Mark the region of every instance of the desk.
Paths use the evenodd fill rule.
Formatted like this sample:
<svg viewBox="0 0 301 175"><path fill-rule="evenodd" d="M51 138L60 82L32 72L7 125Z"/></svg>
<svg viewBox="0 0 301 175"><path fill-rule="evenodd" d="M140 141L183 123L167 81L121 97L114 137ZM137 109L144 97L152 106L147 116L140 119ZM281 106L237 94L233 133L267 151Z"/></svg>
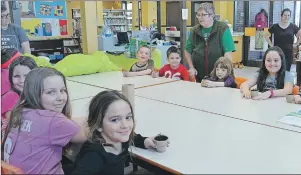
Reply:
<svg viewBox="0 0 301 175"><path fill-rule="evenodd" d="M96 87L95 87L83 84L70 81L67 80L67 86L71 102L73 100L83 99L82 98L92 97L96 95L100 92L105 90L107 90L102 88Z"/></svg>
<svg viewBox="0 0 301 175"><path fill-rule="evenodd" d="M135 101L136 123L136 132L146 136L153 136L159 133L165 134L169 136L171 144L165 153L158 153L151 149L145 150L133 147L132 152L140 158L155 164L168 171L186 174L217 173L301 173L301 168L300 164L301 160L301 134L297 133L256 124L233 119L226 117L164 103L143 98L136 97ZM91 99L87 98L71 102L74 116L86 116L86 106Z"/></svg>
<svg viewBox="0 0 301 175"><path fill-rule="evenodd" d="M281 97L260 101L242 99L240 95L239 89L227 88L203 88L200 83L196 83L181 81L169 83L156 86L148 87L136 90L136 95L138 96L161 101L198 110L209 112L225 116L256 123L290 130L298 132L301 132L301 128L277 122L277 120L289 113L299 110L301 105L286 103L285 97Z"/></svg>
<svg viewBox="0 0 301 175"><path fill-rule="evenodd" d="M176 80L164 78L163 77L157 78L153 78L149 75L145 76L127 77L123 77L122 72L120 71L116 71L114 72L109 72L101 73L86 75L81 76L67 77L68 80L76 82L94 86L101 87L107 89L116 90L121 91L123 83L124 84L134 84L136 88L140 88L148 86L158 85L159 84L171 82Z"/></svg>

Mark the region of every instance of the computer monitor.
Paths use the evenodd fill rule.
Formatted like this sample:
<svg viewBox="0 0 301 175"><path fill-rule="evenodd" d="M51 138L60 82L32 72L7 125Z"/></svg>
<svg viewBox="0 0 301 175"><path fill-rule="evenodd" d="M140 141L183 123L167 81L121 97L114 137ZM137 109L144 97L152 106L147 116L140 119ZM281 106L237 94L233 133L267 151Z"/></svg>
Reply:
<svg viewBox="0 0 301 175"><path fill-rule="evenodd" d="M117 36L118 44L128 44L129 42L128 36L127 32L117 32Z"/></svg>

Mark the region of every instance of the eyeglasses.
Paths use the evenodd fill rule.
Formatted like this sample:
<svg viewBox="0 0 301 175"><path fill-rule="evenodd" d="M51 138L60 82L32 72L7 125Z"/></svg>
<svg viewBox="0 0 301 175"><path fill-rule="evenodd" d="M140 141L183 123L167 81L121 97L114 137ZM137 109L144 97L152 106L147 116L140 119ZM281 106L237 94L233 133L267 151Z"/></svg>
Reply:
<svg viewBox="0 0 301 175"><path fill-rule="evenodd" d="M198 14L197 13L196 18L199 18L212 15L213 14Z"/></svg>
<svg viewBox="0 0 301 175"><path fill-rule="evenodd" d="M1 19L6 19L10 18L10 15L8 14L4 15L1 15Z"/></svg>

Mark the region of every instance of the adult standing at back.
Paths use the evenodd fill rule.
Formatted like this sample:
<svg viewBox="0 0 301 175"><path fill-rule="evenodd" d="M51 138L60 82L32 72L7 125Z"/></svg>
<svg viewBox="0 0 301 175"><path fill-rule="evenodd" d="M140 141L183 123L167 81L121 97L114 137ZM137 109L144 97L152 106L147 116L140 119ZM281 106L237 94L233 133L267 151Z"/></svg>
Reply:
<svg viewBox="0 0 301 175"><path fill-rule="evenodd" d="M28 37L27 37L25 32L21 27L14 24L10 24L10 15L7 8L3 5L1 7L1 49L10 48L14 48L18 50L19 52L24 53L31 53L29 41Z"/></svg>
<svg viewBox="0 0 301 175"><path fill-rule="evenodd" d="M195 26L191 29L190 35L187 40L186 44L185 53L185 58L189 67L189 71L190 75L194 75L197 73L196 77L196 81L200 83L204 76L208 76L213 69L215 63L221 56L227 57L232 60L232 56L231 52L235 51L235 48L231 32L230 31L228 25L222 22L215 20L215 9L212 3L202 3L199 8L196 16L199 22L199 24Z"/></svg>
<svg viewBox="0 0 301 175"><path fill-rule="evenodd" d="M276 46L280 47L283 51L285 55L286 61L286 71L290 71L293 59L293 49L294 45L297 46L298 46L300 42L301 32L299 28L299 27L294 24L289 22L291 17L291 10L287 8L281 12L281 19L280 23L274 24L269 28L265 35L265 38L269 45L270 46ZM274 40L274 44L270 39L270 38L273 33ZM297 42L294 44L294 36L298 37L297 38Z"/></svg>

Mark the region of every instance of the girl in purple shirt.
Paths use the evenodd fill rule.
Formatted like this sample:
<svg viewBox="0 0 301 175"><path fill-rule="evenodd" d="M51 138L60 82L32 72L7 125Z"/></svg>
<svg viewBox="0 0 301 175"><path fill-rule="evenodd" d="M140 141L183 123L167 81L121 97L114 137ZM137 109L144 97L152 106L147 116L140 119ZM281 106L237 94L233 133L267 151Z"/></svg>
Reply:
<svg viewBox="0 0 301 175"><path fill-rule="evenodd" d="M61 163L63 149L69 142L82 143L86 141L87 137L83 129L82 129L70 119L71 113L70 104L67 91L65 78L61 72L51 68L36 68L27 75L24 85L23 93L21 94L20 99L12 111L10 119L6 130L2 147L2 157L4 161L23 170L27 174L64 174Z"/></svg>
<svg viewBox="0 0 301 175"><path fill-rule="evenodd" d="M201 82L202 86L207 87L227 87L236 88L237 86L234 75L232 63L230 59L225 57L220 57L216 62L212 71L210 75L210 77L208 77Z"/></svg>

